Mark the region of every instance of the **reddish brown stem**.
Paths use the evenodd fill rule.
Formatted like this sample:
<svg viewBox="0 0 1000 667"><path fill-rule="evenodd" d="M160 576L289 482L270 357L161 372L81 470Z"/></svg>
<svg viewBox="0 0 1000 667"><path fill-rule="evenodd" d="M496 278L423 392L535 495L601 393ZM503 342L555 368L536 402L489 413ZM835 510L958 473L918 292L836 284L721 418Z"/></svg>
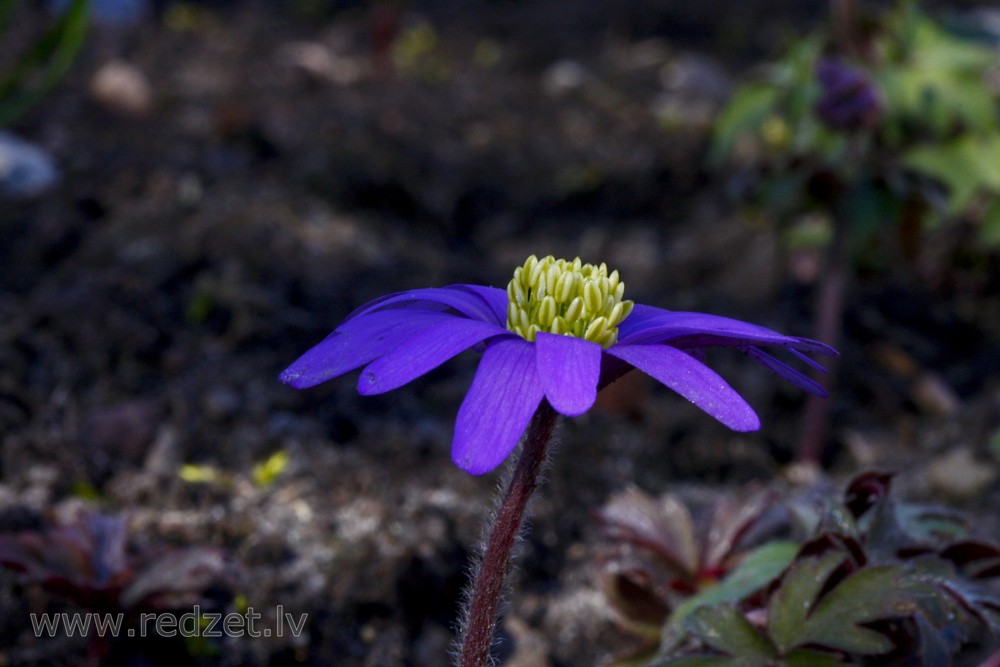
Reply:
<svg viewBox="0 0 1000 667"><path fill-rule="evenodd" d="M858 17L858 9L856 0L831 0L831 14L834 34L842 53L847 56L859 57L862 50L858 33L859 22Z"/></svg>
<svg viewBox="0 0 1000 667"><path fill-rule="evenodd" d="M476 577L461 638L459 663L460 667L486 667L489 662L495 628L512 552L520 534L528 502L537 486L557 420L557 413L544 400L532 418L520 456L502 502L497 512Z"/></svg>
<svg viewBox="0 0 1000 667"><path fill-rule="evenodd" d="M841 220L834 220L835 229L833 242L827 258L827 264L821 277L816 312L815 338L837 348L841 334L849 258L849 237L846 223ZM800 462L819 464L827 434L829 418L829 400L810 393L804 412L798 450L798 458ZM837 358L831 358L825 363L827 372L823 374L814 374L814 378L828 393L835 382L837 366Z"/></svg>

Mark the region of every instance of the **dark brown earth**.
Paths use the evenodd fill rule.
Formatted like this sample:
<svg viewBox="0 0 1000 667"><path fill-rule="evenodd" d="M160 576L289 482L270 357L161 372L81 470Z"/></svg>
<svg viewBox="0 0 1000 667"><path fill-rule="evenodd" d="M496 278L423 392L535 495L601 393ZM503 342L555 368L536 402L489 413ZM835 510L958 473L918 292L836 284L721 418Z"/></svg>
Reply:
<svg viewBox="0 0 1000 667"><path fill-rule="evenodd" d="M633 299L673 309L714 312L809 336L814 283L795 275L768 225L748 222L726 194L726 178L705 168L708 122L735 83L790 35L820 20L793 2L435 2L428 3L168 5L135 26L97 27L67 81L13 130L50 151L63 173L59 185L38 198L0 205L0 532L56 524L90 511L126 515L133 552L159 545L218 547L229 567L212 592L224 607L238 595L257 609L309 613L302 638L235 639L195 651L204 665L444 666L468 563L500 475L471 478L449 462L451 424L477 362L472 352L402 389L374 399L356 396L353 376L301 393L277 383L277 374L358 305L389 291L462 282L504 286L513 268L532 252L607 263L621 270ZM737 353L722 351L708 358L761 413L760 433L733 434L668 391L634 376L608 391L601 409L566 423L526 539L502 636L501 655L516 667L598 665L626 643L596 584L594 510L629 483L653 493L696 487L722 493L749 483L791 485L811 477L791 466L803 397ZM947 502L975 513L984 532L996 535L1000 414L1000 304L995 254L972 271L945 258L943 271L865 278L851 292L824 473L838 479L871 466L896 468L907 497ZM7 572L0 576L0 665L86 664L87 640L35 640L27 613L74 607ZM176 664L182 644L115 642L107 664ZM94 79L113 60L134 67L150 90L148 100L134 83L95 96ZM395 64L387 42L428 26L437 43ZM289 455L288 467L270 484L254 484L253 467L278 451ZM185 464L216 475L213 482L191 483L178 474Z"/></svg>

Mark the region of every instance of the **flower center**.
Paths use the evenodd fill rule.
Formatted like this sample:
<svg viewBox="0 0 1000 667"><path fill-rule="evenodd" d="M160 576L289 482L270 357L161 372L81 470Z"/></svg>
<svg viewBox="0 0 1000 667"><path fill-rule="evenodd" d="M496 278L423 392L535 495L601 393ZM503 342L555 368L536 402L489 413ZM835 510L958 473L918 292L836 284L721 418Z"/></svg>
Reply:
<svg viewBox="0 0 1000 667"><path fill-rule="evenodd" d="M598 343L605 349L617 343L619 324L632 312L633 301L622 301L624 286L616 269L609 276L606 264L598 266L582 263L579 257L571 262L549 256L540 260L532 254L522 266L516 268L507 289L508 298L507 329L534 343L538 331L577 337Z"/></svg>

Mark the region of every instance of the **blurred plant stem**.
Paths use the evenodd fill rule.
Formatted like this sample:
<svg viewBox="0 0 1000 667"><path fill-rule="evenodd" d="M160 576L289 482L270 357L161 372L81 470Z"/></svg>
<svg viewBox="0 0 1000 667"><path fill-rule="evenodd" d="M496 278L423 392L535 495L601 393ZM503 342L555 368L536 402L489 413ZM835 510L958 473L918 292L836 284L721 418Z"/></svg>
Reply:
<svg viewBox="0 0 1000 667"><path fill-rule="evenodd" d="M861 37L858 33L859 23L858 6L856 0L831 0L831 18L834 32L839 48L844 55L854 57L860 57L862 53Z"/></svg>
<svg viewBox="0 0 1000 667"><path fill-rule="evenodd" d="M836 348L839 344L844 310L844 301L850 268L850 243L849 222L838 215L834 221L834 235L826 257L826 264L821 274L816 309L814 334L816 338ZM798 460L804 463L819 464L828 432L829 420L829 399L813 394L809 394L803 416L798 448ZM826 373L814 372L812 377L829 393L835 383L838 364L838 359L833 357L826 364Z"/></svg>
<svg viewBox="0 0 1000 667"><path fill-rule="evenodd" d="M49 93L68 71L85 39L89 20L89 0L72 0L52 27L34 42L6 74L0 76L0 128L9 125L37 104ZM0 0L0 38L5 33L13 17L17 0Z"/></svg>
<svg viewBox="0 0 1000 667"><path fill-rule="evenodd" d="M486 667L490 662L490 653L501 600L504 592L513 549L521 533L527 505L539 482L557 421L557 414L544 399L530 422L520 456L504 496L494 518L494 523L475 575L472 591L466 602L467 608L464 612L458 666L463 667Z"/></svg>

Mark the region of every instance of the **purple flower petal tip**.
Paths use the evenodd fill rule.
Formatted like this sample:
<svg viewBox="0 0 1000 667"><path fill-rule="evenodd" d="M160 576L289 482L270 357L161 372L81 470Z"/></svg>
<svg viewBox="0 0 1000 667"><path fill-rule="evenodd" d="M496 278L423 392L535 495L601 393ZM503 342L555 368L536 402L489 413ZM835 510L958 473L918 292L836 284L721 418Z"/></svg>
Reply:
<svg viewBox="0 0 1000 667"><path fill-rule="evenodd" d="M733 430L744 432L760 429L759 417L746 401L716 373L684 351L665 345L633 345L612 347L608 353L625 361L667 386Z"/></svg>
<svg viewBox="0 0 1000 667"><path fill-rule="evenodd" d="M602 350L600 345L583 339L540 332L537 336L535 344L536 368L548 401L557 412L567 416L578 416L589 410L595 402L600 375Z"/></svg>

